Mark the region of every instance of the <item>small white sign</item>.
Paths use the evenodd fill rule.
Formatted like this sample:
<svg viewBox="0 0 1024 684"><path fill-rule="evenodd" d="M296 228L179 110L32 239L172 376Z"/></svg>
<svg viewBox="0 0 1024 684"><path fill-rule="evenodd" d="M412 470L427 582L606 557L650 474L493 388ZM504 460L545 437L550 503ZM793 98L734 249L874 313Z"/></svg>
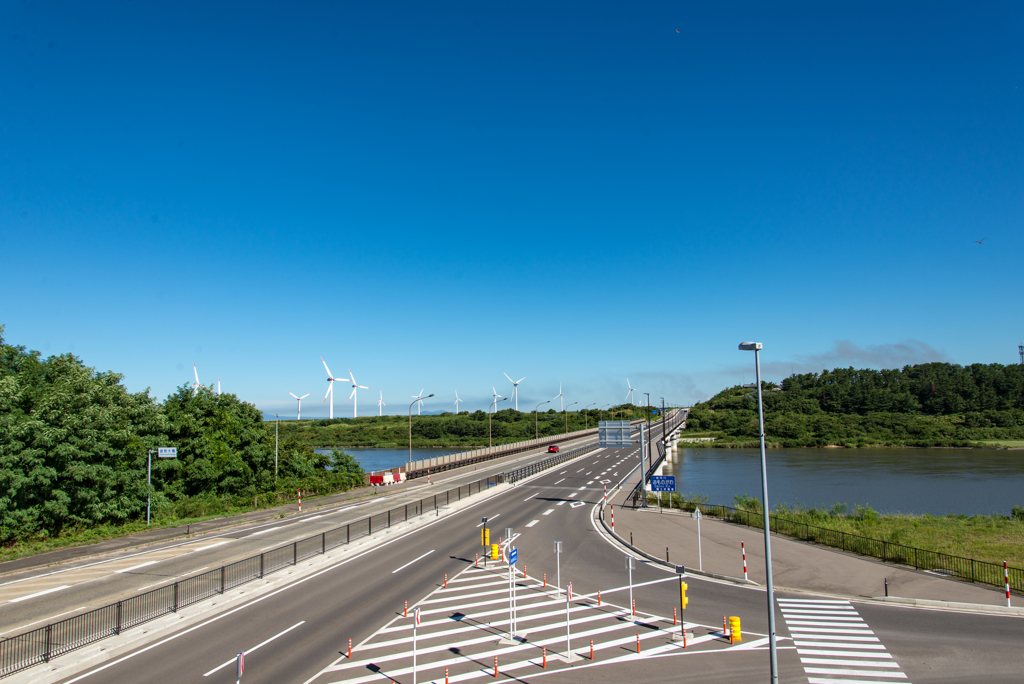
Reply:
<svg viewBox="0 0 1024 684"><path fill-rule="evenodd" d="M158 447L158 458L177 458L177 447Z"/></svg>

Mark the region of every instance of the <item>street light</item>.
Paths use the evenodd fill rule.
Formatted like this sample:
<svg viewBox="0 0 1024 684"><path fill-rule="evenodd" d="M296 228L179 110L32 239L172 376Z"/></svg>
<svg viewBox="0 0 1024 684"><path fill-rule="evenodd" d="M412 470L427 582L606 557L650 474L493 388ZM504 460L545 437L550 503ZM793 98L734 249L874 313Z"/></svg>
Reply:
<svg viewBox="0 0 1024 684"><path fill-rule="evenodd" d="M603 410L611 404L606 404L599 407L599 420L603 420Z"/></svg>
<svg viewBox="0 0 1024 684"><path fill-rule="evenodd" d="M551 403L549 399L549 401L542 402L535 407L535 439L539 438L538 418L538 414L539 406L546 404Z"/></svg>
<svg viewBox="0 0 1024 684"><path fill-rule="evenodd" d="M407 475L411 466L412 437L411 422L411 409L413 405L420 401L424 398L429 398L434 396L434 394L430 394L425 397L419 397L415 400L409 406L409 452L407 468Z"/></svg>
<svg viewBox="0 0 1024 684"><path fill-rule="evenodd" d="M491 409L493 409L499 401L504 401L509 399L506 397L501 399L497 399L490 405L488 414L489 426L489 449L492 445L491 434L491 426L492 414Z"/></svg>
<svg viewBox="0 0 1024 684"><path fill-rule="evenodd" d="M585 412L585 429L589 429L589 415L588 410L590 406L596 405L596 402L588 405L582 410Z"/></svg>
<svg viewBox="0 0 1024 684"><path fill-rule="evenodd" d="M566 409L571 406L579 403L577 402L573 402L563 408L563 415L565 418L565 431L566 435L568 433L567 424L567 416Z"/></svg>
<svg viewBox="0 0 1024 684"><path fill-rule="evenodd" d="M643 393L647 398L647 407L646 411L647 425L647 450L650 459L651 452L650 445L651 441L650 418L650 393L648 392Z"/></svg>
<svg viewBox="0 0 1024 684"><path fill-rule="evenodd" d="M766 468L765 435L763 409L763 401L760 375L759 352L763 347L762 343L745 341L738 345L739 350L755 352L755 368L757 389L760 436L761 474L765 554L767 589L769 642L771 682L777 684L778 680L776 638L772 568L770 544L770 522Z"/></svg>

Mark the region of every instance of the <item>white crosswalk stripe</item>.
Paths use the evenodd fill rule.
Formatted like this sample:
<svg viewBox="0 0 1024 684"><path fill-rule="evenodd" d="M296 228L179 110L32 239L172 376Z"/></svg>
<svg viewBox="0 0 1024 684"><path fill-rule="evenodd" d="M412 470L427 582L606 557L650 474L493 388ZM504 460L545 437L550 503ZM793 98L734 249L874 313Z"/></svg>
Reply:
<svg viewBox="0 0 1024 684"><path fill-rule="evenodd" d="M848 600L778 599L778 603L810 684L870 684L906 682L908 678Z"/></svg>

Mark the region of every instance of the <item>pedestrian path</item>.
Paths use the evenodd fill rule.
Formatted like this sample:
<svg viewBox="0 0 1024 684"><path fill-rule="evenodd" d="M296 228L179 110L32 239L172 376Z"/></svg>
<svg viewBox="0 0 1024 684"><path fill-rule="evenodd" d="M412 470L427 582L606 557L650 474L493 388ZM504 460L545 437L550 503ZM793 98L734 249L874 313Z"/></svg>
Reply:
<svg viewBox="0 0 1024 684"><path fill-rule="evenodd" d="M571 594L517 571L513 585L506 565L483 567L470 563L463 571L438 583L439 587L418 601L399 605L396 617L387 624L315 676L308 683L385 684L411 684L415 682L466 682L512 678L518 680L578 664L594 665L617 663L657 655L680 656L718 651L726 658L729 652L764 647L767 640L763 635L750 634L743 643L731 644L720 628L686 623L689 636L684 644L674 617L639 613L607 601L606 594L626 598L630 587L610 587L595 594ZM414 624L417 609L420 617L418 626ZM678 581L673 576L661 581Z"/></svg>
<svg viewBox="0 0 1024 684"><path fill-rule="evenodd" d="M777 600L810 684L847 684L853 682L868 684L907 682L908 678L849 601L830 600L778 599Z"/></svg>

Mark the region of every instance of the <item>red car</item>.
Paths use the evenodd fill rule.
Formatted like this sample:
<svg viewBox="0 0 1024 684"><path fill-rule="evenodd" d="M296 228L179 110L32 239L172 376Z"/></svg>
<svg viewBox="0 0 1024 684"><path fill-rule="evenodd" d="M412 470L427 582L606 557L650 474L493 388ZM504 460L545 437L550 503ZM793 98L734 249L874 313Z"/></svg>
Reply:
<svg viewBox="0 0 1024 684"><path fill-rule="evenodd" d="M549 446L548 451L550 453L554 453L559 452L559 447L556 445L553 445Z"/></svg>

